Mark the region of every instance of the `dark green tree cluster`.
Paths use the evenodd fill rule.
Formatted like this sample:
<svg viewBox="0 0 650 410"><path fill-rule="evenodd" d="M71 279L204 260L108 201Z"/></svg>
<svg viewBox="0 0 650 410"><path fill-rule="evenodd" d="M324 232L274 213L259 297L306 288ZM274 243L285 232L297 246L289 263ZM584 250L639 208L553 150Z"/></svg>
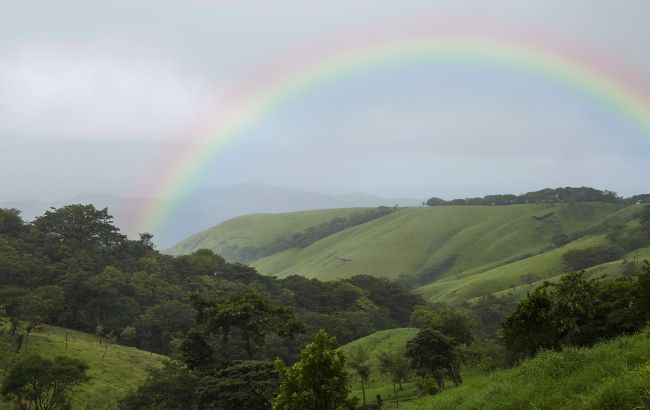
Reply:
<svg viewBox="0 0 650 410"><path fill-rule="evenodd" d="M639 195L625 199L620 197L614 192L606 190L600 190L588 187L565 187L553 189L549 188L518 195L509 194L491 195L480 197L457 199L446 201L436 197L430 198L425 204L429 206L452 205L487 205L494 206L520 204L543 204L593 202L616 203L622 202L629 203L635 203L639 202L650 203L646 195Z"/></svg>
<svg viewBox="0 0 650 410"><path fill-rule="evenodd" d="M276 361L276 365L282 381L279 393L273 404L273 410L351 410L355 408L356 400L349 398L349 378L345 366L345 355L338 348L336 338L328 336L324 330L320 330L316 335L313 341L307 344L301 352L301 359L291 367L286 367L281 360Z"/></svg>
<svg viewBox="0 0 650 410"><path fill-rule="evenodd" d="M436 381L438 389L443 389L445 376L449 377L456 386L462 385L461 366L463 359L462 348L470 344L473 339L473 324L470 314L464 310L444 305L440 305L432 309L424 307L417 307L412 315L411 321L414 325L422 329L415 338L406 343L406 355L411 361L412 367L417 371L428 371L430 376Z"/></svg>
<svg viewBox="0 0 650 410"><path fill-rule="evenodd" d="M640 272L623 278L608 280L601 276L586 279L583 272L575 272L564 275L558 283L545 283L528 294L526 298L517 305L513 313L508 316L502 324L503 340L511 362L533 355L540 349L551 349L566 346L588 346L602 340L637 331L645 325L650 317L650 266L646 263Z"/></svg>
<svg viewBox="0 0 650 410"><path fill-rule="evenodd" d="M38 410L48 410L58 408L69 408L70 395L74 387L88 380L86 373L88 369L87 364L79 359L61 356L57 357L52 360L38 356L29 356L15 365L9 372L2 384L1 391L3 395L14 399L20 408L28 408Z"/></svg>

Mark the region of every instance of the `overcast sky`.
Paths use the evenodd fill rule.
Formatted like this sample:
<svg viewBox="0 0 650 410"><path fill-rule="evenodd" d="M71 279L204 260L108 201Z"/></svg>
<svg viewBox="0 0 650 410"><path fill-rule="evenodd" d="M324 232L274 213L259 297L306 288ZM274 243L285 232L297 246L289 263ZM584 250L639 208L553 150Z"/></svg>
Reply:
<svg viewBox="0 0 650 410"><path fill-rule="evenodd" d="M134 189L150 169L155 169L206 124L216 123L229 111L226 96L245 88L288 55L299 53L361 30L382 33L386 27L408 27L408 21L448 21L459 27L485 20L496 26L518 26L574 44L582 44L635 73L650 84L650 1L646 0L360 1L315 1L141 0L110 1L0 0L0 200L59 199L89 191L131 196L150 193ZM575 90L533 74L489 67L438 64L393 65L349 76L299 95L257 122L222 150L190 189L253 181L329 193L365 192L385 196L427 198L433 195L446 198L504 192L518 193L548 186L585 185L615 190L625 195L650 191L650 136L596 101Z"/></svg>

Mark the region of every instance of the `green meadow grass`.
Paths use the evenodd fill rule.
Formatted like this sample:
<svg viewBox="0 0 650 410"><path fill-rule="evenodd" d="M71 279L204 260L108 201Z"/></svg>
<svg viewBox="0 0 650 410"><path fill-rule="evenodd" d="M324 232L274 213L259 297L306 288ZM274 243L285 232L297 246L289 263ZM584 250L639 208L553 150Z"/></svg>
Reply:
<svg viewBox="0 0 650 410"><path fill-rule="evenodd" d="M145 379L150 368L160 368L165 357L130 347L121 346L113 344L99 343L99 339L95 336L79 332L50 326L46 326L45 332L31 334L22 350L21 357L37 354L49 358L60 356L69 356L82 359L90 366L87 373L90 377L90 382L79 385L73 392L72 409L115 409L117 402L126 392L139 386ZM14 347L7 339L6 327L0 335L0 377L4 378L11 367L19 360L14 353ZM11 403L3 402L4 408L16 408ZM69 337L66 349L66 333Z"/></svg>
<svg viewBox="0 0 650 410"><path fill-rule="evenodd" d="M210 249L223 256L229 256L238 249L248 246L260 247L269 244L282 235L287 236L303 231L307 228L330 220L336 217L344 218L356 212L360 212L371 208L345 208L295 212L278 214L252 214L234 218L223 222L216 226L191 236L165 251L167 254L176 255L188 254L202 248Z"/></svg>
<svg viewBox="0 0 650 410"><path fill-rule="evenodd" d="M589 230L607 221L630 221L641 207L598 203L579 203L550 206L526 205L500 206L449 206L418 208L403 208L385 216L326 237L303 249L291 249L268 256L251 263L262 273L282 277L294 274L322 280L332 280L363 274L397 279L401 274L411 275L439 269L430 279L431 283L416 290L428 300L455 303L473 299L489 293L517 292L523 295L530 285L524 275L533 274L536 281L553 280L565 272L561 257L567 250L585 248L605 243L605 236L588 234ZM228 257L243 246L264 246L283 234L287 236L336 217L344 217L361 209L357 208L298 212L283 214L251 215L233 219L187 239L172 249L172 253L185 253L203 247L208 247ZM559 233L580 237L562 248L553 249L550 238ZM617 271L616 264L601 267L606 271Z"/></svg>
<svg viewBox="0 0 650 410"><path fill-rule="evenodd" d="M556 409L592 410L601 409L645 409L644 402L650 400L650 331L646 330L640 334L622 337L588 348L568 348L561 351L545 351L511 369L495 371L488 375L468 377L463 386L447 388L437 395L403 403L400 407L406 410L434 410L479 409L483 410Z"/></svg>
<svg viewBox="0 0 650 410"><path fill-rule="evenodd" d="M367 363L371 368L370 380L366 388L366 398L368 404L374 403L376 395L380 395L384 401L384 409L390 409L395 408L394 393L391 381L389 376L381 374L377 357L382 352L403 351L407 342L414 337L418 333L419 329L415 328L397 328L375 332L368 336L358 339L340 347L341 350L345 352L349 360L350 353L355 349L360 349L367 353L368 357ZM362 404L362 391L360 385L360 380L354 371L349 368L352 384L352 394L359 399L359 403ZM416 387L411 383L403 383L403 391L399 391L399 396L402 400L413 400L416 396Z"/></svg>

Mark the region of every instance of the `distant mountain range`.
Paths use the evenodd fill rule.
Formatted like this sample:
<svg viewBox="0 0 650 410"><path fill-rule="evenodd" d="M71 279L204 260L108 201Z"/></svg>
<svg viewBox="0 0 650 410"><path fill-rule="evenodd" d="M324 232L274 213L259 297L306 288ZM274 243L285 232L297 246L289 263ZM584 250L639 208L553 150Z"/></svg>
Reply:
<svg viewBox="0 0 650 410"><path fill-rule="evenodd" d="M387 206L410 206L419 205L423 200L408 198L386 198L360 193L336 195L305 191L256 183L246 183L233 186L198 190L172 201L159 200L161 206L177 210L170 218L169 224L153 229L154 241L160 249L165 249L192 234L238 216L259 213L277 213L321 209ZM42 214L51 207L59 207L69 204L92 204L98 208L107 207L114 218L115 224L125 233L132 237L137 235L137 226L128 216L135 210L140 208L146 198L127 198L109 194L95 193L84 193L69 199L54 201L0 201L0 208L15 208L22 211L23 218L30 220Z"/></svg>

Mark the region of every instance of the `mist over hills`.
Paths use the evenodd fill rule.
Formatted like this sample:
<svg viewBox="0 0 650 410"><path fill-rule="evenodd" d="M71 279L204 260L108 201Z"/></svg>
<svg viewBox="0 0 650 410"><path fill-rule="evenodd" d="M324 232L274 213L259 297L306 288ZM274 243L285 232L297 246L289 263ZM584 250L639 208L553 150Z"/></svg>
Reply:
<svg viewBox="0 0 650 410"><path fill-rule="evenodd" d="M277 213L321 209L390 206L396 205L405 206L419 205L423 200L408 198L387 198L361 193L355 193L336 195L254 183L245 183L226 187L220 187L198 190L173 200L164 200L158 199L154 201L156 207L176 209L166 226L151 229L156 244L160 249L164 249L197 232L232 218L248 214L261 213ZM138 227L130 216L135 211L151 201L145 198L129 198L105 193L84 193L68 199L47 201L26 200L22 201L0 201L0 208L12 208L19 209L25 219L30 220L42 214L51 207L59 207L70 204L93 204L97 208L108 208L110 214L114 216L115 225L132 238L138 235Z"/></svg>

